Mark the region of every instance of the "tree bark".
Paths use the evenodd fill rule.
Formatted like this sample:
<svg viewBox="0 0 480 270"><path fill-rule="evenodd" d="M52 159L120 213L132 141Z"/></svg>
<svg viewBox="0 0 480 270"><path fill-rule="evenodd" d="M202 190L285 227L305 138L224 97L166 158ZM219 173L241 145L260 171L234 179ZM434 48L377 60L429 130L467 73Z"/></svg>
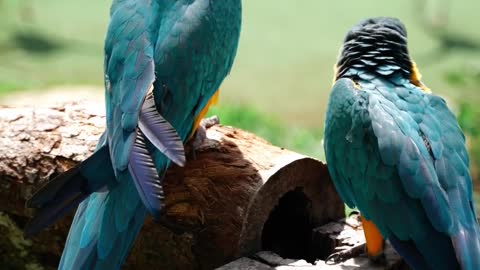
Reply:
<svg viewBox="0 0 480 270"><path fill-rule="evenodd" d="M218 125L207 129L207 139L200 148L187 153L187 165L183 168L172 166L167 172L164 184L166 197L164 217L161 223L155 223L148 217L123 269L212 269L239 257L252 254L264 248L288 255L303 256L290 248L302 245L297 240L310 238L313 228L344 216L344 208L329 178L326 166L319 161L270 144L250 133L231 127ZM49 269L57 266L73 213L33 238L25 240L19 231L33 214L33 209L24 209L24 203L40 185L84 159L91 154L100 135L104 129L103 108L82 103L68 103L44 108L16 108L0 107L0 212L0 232L5 231L0 237L0 242L5 251L0 250L0 264L12 263L11 269L26 261Z"/></svg>

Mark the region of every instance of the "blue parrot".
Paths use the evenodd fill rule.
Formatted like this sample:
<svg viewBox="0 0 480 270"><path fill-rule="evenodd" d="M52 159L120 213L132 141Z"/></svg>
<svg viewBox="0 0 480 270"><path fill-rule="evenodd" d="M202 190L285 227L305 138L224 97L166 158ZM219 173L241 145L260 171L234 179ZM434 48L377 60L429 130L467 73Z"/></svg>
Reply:
<svg viewBox="0 0 480 270"><path fill-rule="evenodd" d="M449 109L444 99L434 94L420 81L421 77L408 52L406 28L399 20L392 18L375 18L362 21L351 29L346 36L336 67L335 81L330 96L325 120L324 147L329 171L339 195L349 207L357 207L363 215L368 255L375 257L383 252L383 235L413 269L447 270L458 269L471 270L480 269L480 247L479 228L472 195L472 181L469 172L469 159L465 145L465 139L455 117Z"/></svg>
<svg viewBox="0 0 480 270"><path fill-rule="evenodd" d="M27 206L39 208L36 215L26 229L26 234L33 234L53 223L72 209L79 205L72 223L60 263L59 269L120 269L148 213L157 220L161 219L164 196L162 180L171 161L182 166L185 162L184 143L193 136L210 105L216 101L220 85L231 69L236 54L241 25L241 0L164 0L113 0L110 12L110 20L105 43L105 70L106 130L100 139L95 153L80 164L46 184L27 202Z"/></svg>

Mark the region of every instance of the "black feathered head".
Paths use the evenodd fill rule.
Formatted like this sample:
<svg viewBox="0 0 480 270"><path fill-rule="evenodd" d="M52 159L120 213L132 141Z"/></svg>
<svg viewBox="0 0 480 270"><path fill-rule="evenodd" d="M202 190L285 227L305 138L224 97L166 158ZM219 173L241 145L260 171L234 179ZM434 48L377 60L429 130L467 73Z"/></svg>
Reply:
<svg viewBox="0 0 480 270"><path fill-rule="evenodd" d="M347 77L355 80L360 72L365 73L365 72L387 78L399 74L403 77L409 79L411 83L419 87L426 92L432 92L420 81L421 76L415 64L410 58L407 46L407 32L405 27L401 21L395 18L381 17L364 20L355 25L346 35L336 67L335 80L343 77Z"/></svg>
<svg viewBox="0 0 480 270"><path fill-rule="evenodd" d="M397 19L393 18L379 17L364 20L354 26L346 35L337 64L337 70L336 79L343 77L351 67L378 73L380 76L388 76L395 72L401 72L406 76L410 76L412 69L412 62L409 56L407 46L407 33L403 24ZM390 66L391 69L385 68Z"/></svg>

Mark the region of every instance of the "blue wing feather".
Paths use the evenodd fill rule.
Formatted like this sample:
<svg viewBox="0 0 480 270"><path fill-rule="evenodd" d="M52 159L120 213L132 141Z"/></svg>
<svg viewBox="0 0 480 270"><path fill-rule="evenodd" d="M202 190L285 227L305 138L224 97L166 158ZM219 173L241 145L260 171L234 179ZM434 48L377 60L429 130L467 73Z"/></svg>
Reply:
<svg viewBox="0 0 480 270"><path fill-rule="evenodd" d="M108 79L108 87L106 93L107 121L107 129L110 130L108 138L112 163L116 171L126 169L128 163L129 155L135 139L139 112L148 91L152 86L155 79L155 67L153 55L154 42L148 31L151 23L149 16L145 13L147 3L143 1L117 1L113 3L110 25L106 40L105 73ZM152 17L156 17L157 10L152 10Z"/></svg>
<svg viewBox="0 0 480 270"><path fill-rule="evenodd" d="M218 88L231 68L237 47L240 29L241 8L239 0L211 1L202 0L182 1L114 0L111 10L111 19L105 46L105 90L109 154L117 181L109 185L107 191L94 193L81 204L71 227L59 269L119 269L138 233L149 210L157 215L162 205L144 194L155 194L162 189L146 187L153 183L161 185L160 181L170 163L169 158L181 164L184 157L180 154L179 139L183 144L191 133L195 118ZM158 122L146 120L139 124L139 116L152 117L151 111L142 109L147 93L152 88L156 112L166 120ZM143 136L138 130L139 125L147 137L140 147L134 143L138 136ZM159 131L165 132L167 142L157 136ZM172 153L155 147L164 144ZM176 130L178 136L173 136L171 130Z"/></svg>
<svg viewBox="0 0 480 270"><path fill-rule="evenodd" d="M479 230L473 206L471 181L468 170L468 156L466 152L464 137L454 117L442 99L434 95L425 94L421 90L410 85L393 84L386 80L375 79L375 83L359 83L360 89L356 88L350 79L339 79L333 87L327 111L325 129L325 149L329 170L341 197L350 207L357 206L365 217L374 221L386 238L392 238L404 255L421 269L456 269L459 263L464 269L476 269L480 268ZM422 257L430 268L423 268L418 256ZM367 160L367 164L358 161L362 159ZM416 250L406 250L414 246Z"/></svg>

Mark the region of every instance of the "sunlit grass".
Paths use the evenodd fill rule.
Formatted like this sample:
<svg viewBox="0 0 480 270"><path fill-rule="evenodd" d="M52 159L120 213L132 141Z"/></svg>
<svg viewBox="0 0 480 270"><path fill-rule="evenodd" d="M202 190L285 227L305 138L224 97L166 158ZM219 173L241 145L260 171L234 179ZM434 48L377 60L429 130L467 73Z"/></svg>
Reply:
<svg viewBox="0 0 480 270"><path fill-rule="evenodd" d="M281 121L273 116L266 115L247 105L222 104L212 107L209 112L209 115L215 115L219 116L221 124L230 125L249 131L265 139L274 145L286 148L325 161L322 142L323 134L323 130L301 127L297 125L289 124Z"/></svg>
<svg viewBox="0 0 480 270"><path fill-rule="evenodd" d="M234 68L222 87L222 98L229 103L241 102L252 106L261 113L271 114L283 121L297 125L318 128L322 122L333 75L333 66L345 34L350 27L361 19L374 16L397 16L407 25L410 50L424 76L424 80L430 88L457 103L465 99L480 103L478 91L479 82L450 85L449 80L459 79L457 73L480 73L480 52L456 50L446 53L437 51L439 44L421 24L423 12L418 9L418 1L383 1L379 0L336 2L320 0L306 0L294 2L286 0L266 0L261 1L243 1L243 23L240 44ZM110 1L87 0L79 2L56 0L29 1L2 0L0 8L0 95L5 92L31 88L41 89L58 84L86 84L103 85L103 42L108 19ZM472 22L476 17L476 7L480 7L480 2L472 0L451 1L451 13L449 29L476 40L480 40L480 35ZM12 37L16 34L32 31L58 45L57 49L44 54L32 53L21 48ZM26 19L21 5L31 5L31 18Z"/></svg>
<svg viewBox="0 0 480 270"><path fill-rule="evenodd" d="M333 75L333 66L345 34L352 25L364 18L376 16L392 16L400 18L408 29L410 51L423 75L423 81L435 92L447 98L449 105L458 114L462 114L461 123L471 138L470 142L472 161L478 169L480 161L480 135L472 134L471 128L478 127L478 117L464 112L459 104L465 104L477 110L480 99L480 50L469 50L455 49L448 51L439 50L440 43L419 23L424 19L417 0L407 1L403 0L389 1L378 0L348 1L304 0L300 1L278 0L243 1L243 24L238 54L232 71L221 87L221 105L211 112L220 115L222 122L249 130L277 145L322 159L323 153L321 143L324 115ZM80 1L47 0L35 1L0 0L0 98L5 94L26 89L43 89L59 85L103 85L103 44L111 1L88 0ZM451 5L446 7L450 14L448 30L478 42L480 37L475 21L480 2L476 0L448 1ZM30 47L28 43L21 45L20 40L31 33L34 46L42 39L53 46L51 50ZM22 5L31 5L30 15L26 16ZM431 3L442 3L442 1L427 1Z"/></svg>

